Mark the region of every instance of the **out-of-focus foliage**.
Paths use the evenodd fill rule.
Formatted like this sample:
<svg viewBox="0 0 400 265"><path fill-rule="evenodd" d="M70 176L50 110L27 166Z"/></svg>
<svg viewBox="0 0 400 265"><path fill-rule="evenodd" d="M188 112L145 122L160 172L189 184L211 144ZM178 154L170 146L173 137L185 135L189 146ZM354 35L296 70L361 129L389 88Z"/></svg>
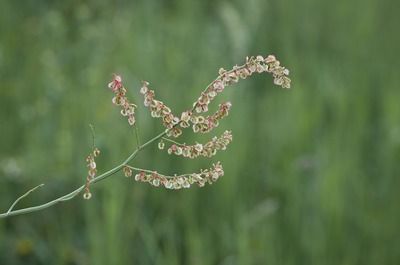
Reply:
<svg viewBox="0 0 400 265"><path fill-rule="evenodd" d="M273 86L270 75L254 77L226 90L219 100L231 99L233 106L230 116L222 122L215 135L232 128L234 140L226 152L219 153L217 159L223 162L227 174L214 185L182 191L168 191L133 182L120 174L92 187L93 197L89 202L79 198L41 212L0 220L0 264L275 264L366 264L400 264L400 192L400 120L398 0L333 1L306 0L188 1L7 1L0 1L0 210L5 211L16 197L39 183L47 184L21 203L19 207L35 205L66 193L84 182L86 168L84 159L91 147L89 123L95 124L97 144L102 151L98 161L100 173L123 161L135 147L134 133L111 103L112 93L105 88L114 71L121 74L133 100L141 106L138 111L141 139L146 140L162 130L159 122L151 119L138 92L141 80L149 80L160 98L178 112L188 108L201 91L216 75L219 67L227 68L243 62L245 56L274 53L291 71L293 90L285 91ZM169 174L189 172L208 167L213 160L190 160L168 156L154 145L139 156L134 165ZM187 135L187 143L199 139Z"/></svg>

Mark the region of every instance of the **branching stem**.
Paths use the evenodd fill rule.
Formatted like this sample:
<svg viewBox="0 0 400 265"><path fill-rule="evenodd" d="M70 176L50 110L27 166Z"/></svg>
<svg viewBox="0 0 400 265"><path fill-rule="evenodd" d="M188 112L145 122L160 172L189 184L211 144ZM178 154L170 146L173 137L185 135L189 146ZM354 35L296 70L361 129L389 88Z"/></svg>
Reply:
<svg viewBox="0 0 400 265"><path fill-rule="evenodd" d="M143 144L140 143L138 129L136 125L134 127L137 146L135 150L120 164L98 176L90 180L90 184L94 184L111 176L118 172L125 167L128 167L135 170L151 173L155 173L155 171L147 170L134 167L128 165L139 153L139 152L147 147L154 142L160 139L163 139L178 145L183 145L168 138L164 138L169 131L167 130L160 133ZM4 218L17 215L39 211L50 207L61 202L73 199L83 190L85 189L85 185L80 186L73 191L67 194L46 203L36 206L13 210L19 201L27 196L38 188L44 185L40 184L16 199L9 208L7 212L0 214L0 218ZM257 69L258 74L269 69L268 72L273 74L275 84L282 86L282 88L290 88L290 79L285 76L288 75L289 71L283 67L280 67L274 56L267 56L265 63L271 63L274 68L265 68L262 64L257 66L261 66L260 71ZM221 74L209 84L203 91L204 94L210 86L224 75L229 75L248 67L248 62L254 62L254 56L253 59L246 59L246 64L239 66L235 66L231 71L225 71ZM95 145L95 135L93 126L89 124L92 134L93 148ZM115 79L113 84L121 86L121 81L119 76L119 80ZM191 110L192 113L195 109L197 104L196 101ZM243 79L252 74L247 72L244 76ZM263 56L257 56L257 60L261 57L261 61L263 61ZM176 123L170 130L174 129L179 123ZM179 176L187 176L185 174Z"/></svg>
<svg viewBox="0 0 400 265"><path fill-rule="evenodd" d="M43 183L30 190L26 193L21 196L14 202L6 213L0 214L0 218L4 218L17 215L39 211L45 209L61 202L70 200L77 196L85 187L85 185L83 185L71 192L67 194L46 203L37 206L29 207L17 210L13 210L13 209L19 201L27 196L32 192L38 188L43 186ZM136 149L124 162L108 171L92 179L91 184L93 184L105 179L111 176L119 171L137 156L140 151L147 147L152 143L163 137L167 132L162 132L142 145L137 147Z"/></svg>
<svg viewBox="0 0 400 265"><path fill-rule="evenodd" d="M39 211L50 207L61 202L70 200L77 196L85 187L85 184L79 187L73 191L67 194L46 203L39 205L16 210L12 210L15 206L21 199L26 197L33 191L42 186L43 185L39 185L18 198L11 206L7 212L0 214L0 219L2 218L29 213ZM155 141L164 137L167 133L167 131L162 132L142 145L140 145L137 126L135 124L135 130L137 145L138 143L136 150L122 163L118 165L106 172L96 177L91 180L91 184L94 184L107 178L113 175L118 172L138 155L139 152ZM92 133L92 139L94 145L94 129L92 125L89 125L91 129ZM207 87L217 80L221 76L219 76L214 80L207 86L203 92L207 90ZM167 138L164 140L174 141ZM193 105L192 112L195 108ZM239 67L240 68L244 67L244 65Z"/></svg>

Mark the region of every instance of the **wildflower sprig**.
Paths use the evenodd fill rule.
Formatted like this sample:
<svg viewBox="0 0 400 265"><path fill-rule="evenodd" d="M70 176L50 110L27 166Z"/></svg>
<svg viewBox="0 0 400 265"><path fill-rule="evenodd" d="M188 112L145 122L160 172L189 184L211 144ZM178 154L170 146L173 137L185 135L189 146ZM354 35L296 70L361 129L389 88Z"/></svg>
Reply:
<svg viewBox="0 0 400 265"><path fill-rule="evenodd" d="M172 113L171 109L167 106L161 101L155 99L155 94L154 90L150 90L148 86L149 86L149 82L145 81L142 81L142 86L140 89L140 93L144 95L144 105L149 108L152 117L157 118L161 118L164 126L168 131L169 135L174 137L178 137L182 134L182 130L175 126L180 122L179 118Z"/></svg>
<svg viewBox="0 0 400 265"><path fill-rule="evenodd" d="M228 71L222 68L219 69L217 78L211 82L201 94L199 98L194 102L191 110L186 111L181 114L181 118L179 123L182 128L186 128L191 126L194 132L206 133L209 132L219 124L219 120L227 116L232 105L231 102L221 103L217 112L212 115L205 117L198 114L204 113L209 111L209 104L215 99L217 95L223 92L225 88L251 76L255 73L268 73L272 75L274 79L274 84L286 89L290 89L291 80L288 78L289 70L280 65L280 61L278 61L274 55L269 55L266 57L259 55L255 57L247 57L245 63L240 66L235 66L230 70Z"/></svg>
<svg viewBox="0 0 400 265"><path fill-rule="evenodd" d="M232 105L230 102L226 102L219 105L219 109L212 115L205 117L201 115L193 115L191 118L193 132L208 133L214 128L218 127L219 123L220 120L227 116Z"/></svg>
<svg viewBox="0 0 400 265"><path fill-rule="evenodd" d="M90 185L92 180L93 180L97 173L97 171L95 159L100 153L100 150L96 147L87 157L86 159L88 171L87 177L86 178L85 189L84 196L83 194L84 199L89 199L93 196L92 195L90 191Z"/></svg>
<svg viewBox="0 0 400 265"><path fill-rule="evenodd" d="M131 126L135 125L136 120L135 117L135 110L137 106L129 101L126 95L127 90L126 89L123 85L121 76L114 74L113 77L112 81L108 84L108 86L112 91L115 95L112 100L112 103L118 106L121 106L121 111L120 111L122 116L126 116L128 118L128 122Z"/></svg>
<svg viewBox="0 0 400 265"><path fill-rule="evenodd" d="M232 140L232 135L231 131L226 131L219 137L214 137L208 142L204 144L197 143L193 145L181 144L167 137L179 137L183 132L182 128L192 127L193 132L207 133L217 126L222 119L227 116L232 105L230 102L222 103L214 114L205 116L201 114L209 111L209 104L227 87L251 76L255 73L267 73L273 76L275 84L283 88L290 88L289 72L272 54L266 57L260 56L247 58L243 65L234 67L228 71L221 68L218 77L205 88L198 99L194 102L191 108L178 115L173 114L172 110L161 101L156 99L154 91L149 89L149 83L144 81L140 91L144 96L144 105L149 108L152 117L161 118L164 128L161 132L142 144L140 144L137 128L135 114L137 106L129 101L126 95L127 89L123 86L122 79L119 75L114 75L108 86L115 95L112 100L113 104L121 107L121 115L127 117L129 125L135 126L137 141L137 147L123 162L111 169L97 176L97 167L95 159L99 154L99 150L93 145L94 149L87 158L88 173L85 184L67 194L48 202L36 206L14 210L17 203L43 184L35 187L16 199L6 213L0 213L0 218L23 214L42 210L60 203L74 198L83 191L86 199L91 198L90 186L111 176L120 171L127 177L133 177L136 181L148 183L156 187L162 186L168 189L175 189L188 188L195 183L201 188L207 183L212 184L225 174L220 162L215 163L211 168L202 170L196 173L169 176L161 174L156 171L134 167L128 164L135 159L140 152L157 141L160 149L165 149L165 141L173 144L167 148L168 153L190 158L195 158L201 156L210 157L220 150L225 150L227 146Z"/></svg>
<svg viewBox="0 0 400 265"><path fill-rule="evenodd" d="M211 157L216 154L218 150L226 150L227 147L232 140L232 135L231 131L226 131L219 137L214 137L208 142L204 144L198 143L192 145L180 144L174 141L171 141L173 143L167 150L168 154L173 154L179 156L187 157L192 159L200 156L207 157ZM170 141L167 137L163 139Z"/></svg>
<svg viewBox="0 0 400 265"><path fill-rule="evenodd" d="M230 71L220 68L218 77L211 83L208 86L201 94L197 101L193 103L193 107L197 113L207 112L209 103L220 93L222 93L227 86L237 83L241 79L245 79L256 73L264 73L264 72L272 74L274 78L274 84L281 86L283 88L290 88L290 84L291 80L287 77L289 74L289 70L281 66L279 61L272 55L270 55L265 58L261 55L254 57L246 58L246 63L240 66L234 66Z"/></svg>
<svg viewBox="0 0 400 265"><path fill-rule="evenodd" d="M134 177L135 180L139 182L145 182L155 187L163 186L168 189L175 189L190 188L192 184L196 184L200 187L204 187L206 183L211 184L215 182L224 175L223 167L220 162L214 163L212 168L202 170L198 173L194 173L178 175L170 176L161 174L156 171L149 170L137 168L128 165L125 167L138 172ZM131 170L127 175L125 172L125 176L130 177L131 175Z"/></svg>

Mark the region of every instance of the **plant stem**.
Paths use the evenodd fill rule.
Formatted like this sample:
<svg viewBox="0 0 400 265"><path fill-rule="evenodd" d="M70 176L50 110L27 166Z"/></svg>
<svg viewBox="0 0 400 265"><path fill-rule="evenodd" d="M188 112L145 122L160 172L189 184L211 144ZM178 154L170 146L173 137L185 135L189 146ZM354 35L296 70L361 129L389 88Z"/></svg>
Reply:
<svg viewBox="0 0 400 265"><path fill-rule="evenodd" d="M140 138L139 133L138 126L136 123L134 126L135 132L136 142L138 147L140 147L140 140L139 140Z"/></svg>
<svg viewBox="0 0 400 265"><path fill-rule="evenodd" d="M85 184L79 187L73 191L67 194L46 203L36 206L21 209L17 210L12 210L19 201L27 196L33 191L42 186L42 184L30 190L15 200L7 212L0 214L0 218L5 218L11 216L18 215L26 213L35 212L52 206L60 202L66 201L72 199L78 195L85 187ZM165 131L159 134L142 145L140 145L138 130L137 126L135 124L135 130L137 145L137 147L133 153L123 162L119 165L100 175L92 179L90 182L94 184L118 172L137 156L139 152L155 141L162 138L167 141L180 145L183 145L170 139L163 137L167 134L168 130ZM229 74L235 71L239 70L247 66L247 59L244 65L234 67L232 70L226 72L225 74ZM209 83L203 91L203 93L217 80L222 76L220 75L215 79ZM93 147L95 139L94 130L92 125L89 125L91 129L92 133ZM196 109L196 104L194 104L191 110L192 112ZM134 168L130 166L129 167L136 170L140 170L142 169ZM141 171L152 172L148 170L143 170ZM174 127L178 125L178 122Z"/></svg>
<svg viewBox="0 0 400 265"><path fill-rule="evenodd" d="M145 169L135 167L128 165L125 166L133 170L140 172L144 172L152 174L153 173L157 173L158 175L166 178L169 179L180 177L184 177L192 175L193 174L185 174L170 176L161 174L156 171Z"/></svg>
<svg viewBox="0 0 400 265"><path fill-rule="evenodd" d="M84 184L73 191L67 194L46 203L37 206L29 207L17 210L12 210L19 200L27 196L31 192L37 188L37 186L18 198L12 205L8 211L0 214L0 219L12 216L39 211L50 207L61 202L73 199L75 197L85 188ZM137 156L139 152L155 141L159 139L164 137L167 133L167 131L162 132L142 145L140 145L137 128L135 124L135 128L136 140L138 145L136 149L123 163L96 177L91 180L91 184L94 184L107 178L111 176L119 171ZM209 86L219 78L219 76L214 80L207 86L203 92L207 90ZM94 130L92 125L90 125L92 131L93 143L94 145ZM196 108L193 106L192 111ZM239 67L244 67L243 65ZM231 69L228 73L232 71Z"/></svg>
<svg viewBox="0 0 400 265"><path fill-rule="evenodd" d="M84 188L85 186L84 184L73 191L67 194L46 203L37 206L29 207L17 210L12 210L17 203L23 198L30 194L30 193L43 185L42 184L30 190L26 193L18 198L11 206L7 212L0 214L0 218L4 218L17 215L39 211L50 207L61 202L70 200L77 196ZM92 185L93 184L105 179L111 176L119 171L137 156L139 152L148 146L155 141L156 141L166 135L166 130L148 141L142 145L137 147L136 149L124 162L108 171L98 176L91 180Z"/></svg>
<svg viewBox="0 0 400 265"><path fill-rule="evenodd" d="M182 144L171 139L164 137L162 137L163 140L173 143L180 146L184 146L186 144Z"/></svg>
<svg viewBox="0 0 400 265"><path fill-rule="evenodd" d="M32 192L38 188L44 186L44 184L41 184L31 189L27 192L15 200L15 201L11 206L7 212L7 214L9 214L19 201L27 196Z"/></svg>

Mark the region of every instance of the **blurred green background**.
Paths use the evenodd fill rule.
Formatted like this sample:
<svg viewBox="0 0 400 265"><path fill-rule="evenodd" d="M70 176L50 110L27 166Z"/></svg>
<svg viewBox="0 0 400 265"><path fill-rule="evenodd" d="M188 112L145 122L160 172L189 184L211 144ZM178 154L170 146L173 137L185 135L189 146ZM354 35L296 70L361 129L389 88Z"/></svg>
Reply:
<svg viewBox="0 0 400 265"><path fill-rule="evenodd" d="M0 1L0 210L4 213L16 197L39 183L47 185L21 202L18 207L33 206L65 194L83 183L86 175L85 158L91 148L90 122L95 126L97 144L102 151L97 163L101 173L124 160L135 147L134 133L111 102L112 94L106 87L114 72L122 74L131 99L139 104L138 121L142 141L150 138L163 129L159 121L151 118L138 92L141 80L149 80L159 98L179 112L190 106L202 90L216 75L219 68L242 63L247 55L273 54L291 70L293 89L286 91L273 86L271 75L257 75L226 90L216 101L232 100L232 112L211 135L218 135L227 128L233 130L234 140L226 152L221 152L213 159L190 160L170 156L153 145L135 160L134 165L169 174L195 172L220 159L225 167L225 176L212 186L178 191L159 189L116 175L92 187L93 199L85 202L81 197L39 212L0 220L0 264L243 264L400 264L400 179L400 147L399 32L399 2L395 0L331 1L308 0L186 1L6 1ZM207 138L188 134L185 140L189 143Z"/></svg>

